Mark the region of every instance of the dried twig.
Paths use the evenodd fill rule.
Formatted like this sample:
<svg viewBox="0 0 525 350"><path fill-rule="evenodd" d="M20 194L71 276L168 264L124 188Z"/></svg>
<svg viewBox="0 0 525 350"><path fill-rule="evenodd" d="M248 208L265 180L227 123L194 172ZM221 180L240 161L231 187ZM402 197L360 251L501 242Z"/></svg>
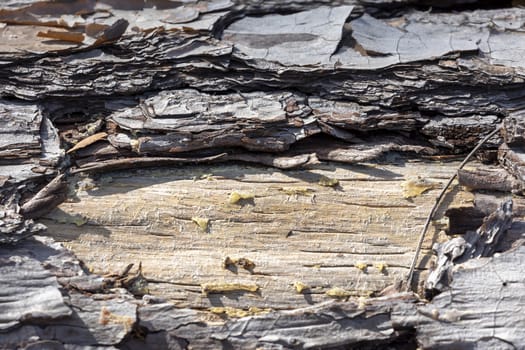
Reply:
<svg viewBox="0 0 525 350"><path fill-rule="evenodd" d="M37 218L48 213L67 198L67 191L66 174L59 174L44 187L33 197L24 204L20 209L20 213L26 218Z"/></svg>
<svg viewBox="0 0 525 350"><path fill-rule="evenodd" d="M427 218L419 238L414 255L410 268L407 279L406 286L406 290L410 292L412 284L414 272L425 235L439 205L444 197L446 192L456 177L459 170L463 168L473 155L478 151L480 147L484 144L491 138L500 130L502 125L500 123L496 128L483 138L465 158L459 166L456 172L452 175L443 189L437 198L435 203L430 212Z"/></svg>
<svg viewBox="0 0 525 350"><path fill-rule="evenodd" d="M197 158L196 157L190 158L162 157L133 157L116 159L112 159L101 161L92 162L85 164L81 167L71 170L69 174L86 173L91 173L120 170L144 167L170 166L184 164L197 164L222 160L227 156L227 153L221 153L216 155Z"/></svg>

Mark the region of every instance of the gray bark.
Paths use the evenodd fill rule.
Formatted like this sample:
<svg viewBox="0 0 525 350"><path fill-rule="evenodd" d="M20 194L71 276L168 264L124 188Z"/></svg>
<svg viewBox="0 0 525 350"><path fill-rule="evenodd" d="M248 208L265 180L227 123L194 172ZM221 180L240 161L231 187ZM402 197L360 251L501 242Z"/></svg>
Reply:
<svg viewBox="0 0 525 350"><path fill-rule="evenodd" d="M425 1L423 5L439 7L439 11L421 11L413 1L326 1L322 0L272 1L125 2L116 0L56 2L9 0L0 5L0 285L0 348L75 348L79 346L113 348L290 348L401 347L446 348L524 348L520 295L523 221L522 193L525 186L524 102L525 92L524 8L476 9L478 1L445 2ZM501 122L503 132L484 146L483 161L497 160L500 165L460 171L460 183L479 192L474 206L449 209L449 233L463 233L482 225L475 234L437 246L438 264L426 285L437 294L431 302L407 292L376 298L319 303L311 307L236 318L222 318L205 310L181 309L145 294L142 270L126 269L121 274L101 276L90 272L77 257L42 234L47 228L35 221L67 198L67 179L74 174L147 167L235 161L260 164L282 169L303 168L329 161L351 164L399 159L449 159L472 148ZM514 213L507 204L493 214L502 196L515 195ZM505 252L491 258L495 250Z"/></svg>

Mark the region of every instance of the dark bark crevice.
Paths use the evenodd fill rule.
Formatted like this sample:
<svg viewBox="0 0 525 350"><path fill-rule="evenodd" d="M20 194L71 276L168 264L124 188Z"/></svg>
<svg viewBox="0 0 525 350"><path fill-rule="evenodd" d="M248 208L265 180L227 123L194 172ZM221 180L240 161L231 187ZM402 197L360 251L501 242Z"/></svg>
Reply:
<svg viewBox="0 0 525 350"><path fill-rule="evenodd" d="M385 348L408 349L422 348L523 346L524 335L513 326L523 322L519 285L523 283L519 263L523 258L523 189L525 185L524 135L525 77L523 64L525 11L510 1L279 1L121 2L117 1L21 2L9 0L0 6L0 111L0 286L0 302L7 311L0 315L0 348L111 346L124 349L169 347L178 348ZM307 169L324 162L381 164L425 159L443 160L466 153L502 122L501 136L485 146L485 160L492 165L459 171L459 183L475 192L476 202L447 210L449 234L471 232L436 246L438 264L427 285L432 302L406 292L376 298L332 301L290 311L281 310L231 319L201 309L179 308L163 300L141 299L130 281L142 272L102 276L91 273L73 254L50 239L40 237L46 226L33 222L65 200L68 190L66 181L78 173L102 173L115 170L191 164L245 162L282 169ZM319 174L302 174L318 185ZM514 208L509 209L509 196L514 196ZM385 181L396 176L385 171Z"/></svg>

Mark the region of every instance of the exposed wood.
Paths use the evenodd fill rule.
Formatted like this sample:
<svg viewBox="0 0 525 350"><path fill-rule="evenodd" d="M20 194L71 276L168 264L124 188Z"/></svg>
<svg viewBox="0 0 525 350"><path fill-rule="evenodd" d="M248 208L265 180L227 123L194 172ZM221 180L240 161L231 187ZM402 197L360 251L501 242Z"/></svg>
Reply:
<svg viewBox="0 0 525 350"><path fill-rule="evenodd" d="M436 199L434 205L430 211L424 225L418 241L408 275L407 280L407 289L410 290L412 285L414 270L417 264L418 258L426 232L430 224L431 220L433 220L439 205L444 198L448 189L457 176L457 171L460 171L480 148L489 140L498 133L500 132L501 126L498 126L483 138L469 153L459 165L457 170L449 179ZM512 212L512 203L511 206L509 220L510 220Z"/></svg>
<svg viewBox="0 0 525 350"><path fill-rule="evenodd" d="M74 348L80 346L115 348L361 348L524 347L523 338L513 327L523 321L514 311L520 309L519 286L523 225L525 68L524 9L481 1L300 0L288 1L161 1L77 0L64 2L5 0L0 7L0 282L5 288L0 294L0 340L0 348ZM416 274L420 287L432 261L431 243L441 243L442 253L460 256L444 233L459 234L495 223L496 231L478 229L477 244L489 243L486 234L507 232L496 249L502 254L445 266L452 282L430 302L411 294L396 294L407 274L421 228L438 191L455 171L459 161L438 163L466 153L502 122L501 135L485 145L479 158L494 165L476 164L458 174L460 185L449 191L432 224ZM512 226L509 210L490 215L513 196ZM469 256L493 254L474 245L465 249ZM69 251L49 237L68 244ZM372 293L385 297L365 299Z"/></svg>
<svg viewBox="0 0 525 350"><path fill-rule="evenodd" d="M19 276L20 271L26 272L30 278L38 278L39 282L33 285L45 293L46 298L27 299L28 295L34 290L9 295L16 295L18 299L7 302L14 312L2 315L0 344L1 348L34 347L39 348L47 346L54 348L81 346L117 346L124 349L173 347L178 348L215 348L225 346L238 348L273 347L292 347L315 348L326 344L332 346L362 345L369 346L393 343L404 344L412 332L408 329L398 329L390 319L392 312L405 313L415 309L416 296L409 294L401 294L375 299L364 299L358 302L347 302L332 300L302 309L277 312L273 311L250 317L228 319L218 314L189 309L180 309L169 303L158 303L136 300L122 289L109 289L82 293L70 287L59 289L55 276L64 287L81 278L95 284L100 278L83 271L77 260L63 248L44 238L25 240L8 250L5 246L0 247L2 256L11 256L0 262L2 271L9 270L14 273L1 274L3 284L20 290L29 279L21 280ZM34 301L27 307L22 308L20 304ZM24 316L15 313L21 310L28 311ZM5 332L7 326L11 327L9 331Z"/></svg>
<svg viewBox="0 0 525 350"><path fill-rule="evenodd" d="M490 190L494 191L510 192L518 190L520 186L519 182L505 170L498 167L484 167L482 168L466 170L463 169L458 171L458 179L461 184L472 190Z"/></svg>
<svg viewBox="0 0 525 350"><path fill-rule="evenodd" d="M68 201L40 221L49 228L48 234L67 245L93 270L102 273L122 270L127 264L142 261L145 276L154 281L149 285L151 294L164 297L180 306L198 308L223 306L247 309L251 307L285 309L303 306L329 299L325 294L330 288L341 287L351 295L360 296L376 293L406 275L417 241L417 236L437 193L457 167L457 163L407 163L395 166L374 164L355 166L333 165L285 172L259 167L230 165L189 167L174 169L113 173L97 177L80 177L70 182L73 192ZM203 295L201 286L207 283L240 283L261 286L257 293L236 292L216 295ZM436 224L428 234L419 268L429 267L429 250L446 224ZM252 271L240 269L233 273L222 266L225 257L250 259L255 265ZM423 180L434 185L428 192L406 199L404 184ZM445 198L448 205L466 206L474 200L472 194L453 189ZM297 280L311 287L303 294L295 293L293 285ZM231 203L231 193L243 194L251 199ZM196 217L206 221L199 227ZM334 185L323 179L335 179Z"/></svg>
<svg viewBox="0 0 525 350"><path fill-rule="evenodd" d="M32 276L40 275L48 277L38 282L47 285L49 296L60 294L54 275L65 288L61 290L65 300L55 299L54 307L48 303L44 313L29 313L21 319L15 314L9 314L11 329L0 337L0 346L8 348L39 346L112 345L127 349L164 347L169 346L210 348L226 346L237 348L278 347L314 348L320 346L359 346L370 347L387 346L405 348L415 347L413 335L426 348L443 348L452 343L462 346L479 346L486 348L519 345L523 338L520 331L521 314L515 312L521 300L512 297L521 283L517 278L521 267L515 263L520 260L524 250L522 246L493 258L470 260L454 272L451 290L436 296L431 303L422 304L411 294L398 294L381 298L361 299L357 302L329 301L305 308L288 311L274 311L253 316L228 319L212 313L189 309L180 309L171 304L157 301L153 298L146 298L142 301L134 300L121 289L99 290L99 293L80 294L78 290L67 287L72 281L82 279L95 283L101 278L84 271L75 257L48 239L38 238L26 240L12 247L1 246L1 254L10 258L3 259L1 269L14 271L14 261L19 261L18 268L25 269L31 265ZM3 281L17 289L23 284L18 275L2 274ZM471 288L479 282L482 275L485 288ZM10 304L23 303L24 295L17 293L18 299ZM509 322L507 315L513 315L513 322ZM484 300L481 308L479 300ZM474 292L477 298L471 298Z"/></svg>

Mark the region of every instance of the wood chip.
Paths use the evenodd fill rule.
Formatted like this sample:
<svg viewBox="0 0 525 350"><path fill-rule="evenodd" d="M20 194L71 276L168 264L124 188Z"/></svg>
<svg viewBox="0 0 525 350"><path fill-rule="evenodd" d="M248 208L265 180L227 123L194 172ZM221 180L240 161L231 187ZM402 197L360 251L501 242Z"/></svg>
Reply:
<svg viewBox="0 0 525 350"><path fill-rule="evenodd" d="M73 147L66 152L68 154L88 146L107 137L109 135L105 132L100 132L83 139L80 141Z"/></svg>

